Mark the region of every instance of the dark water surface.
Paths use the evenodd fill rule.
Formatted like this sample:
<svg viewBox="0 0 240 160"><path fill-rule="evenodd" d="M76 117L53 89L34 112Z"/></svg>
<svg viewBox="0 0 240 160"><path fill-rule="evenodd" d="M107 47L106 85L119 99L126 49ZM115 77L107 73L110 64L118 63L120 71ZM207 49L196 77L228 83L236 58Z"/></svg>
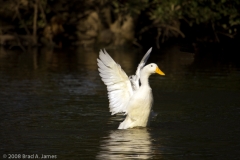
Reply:
<svg viewBox="0 0 240 160"><path fill-rule="evenodd" d="M97 69L96 60L98 56L98 49L93 50L73 49L54 51L45 49L33 50L29 53L23 53L16 51L8 51L1 49L0 54L0 125L1 129L0 136L0 156L7 154L8 158L12 154L29 155L36 154L40 157L44 155L56 155L58 159L189 159L240 159L240 65L224 57L216 59L210 56L196 57L191 53L181 51L181 47L176 45L162 50L161 53L153 52L148 62L157 63L166 76L153 75L150 79L150 84L153 90L154 100L153 110L158 113L157 117L151 120L151 127L125 130L117 130L118 125L125 118L121 116L111 116L108 110L108 102L106 88L100 79ZM110 54L122 67L129 74L133 74L144 53L136 50L125 50L107 49Z"/></svg>

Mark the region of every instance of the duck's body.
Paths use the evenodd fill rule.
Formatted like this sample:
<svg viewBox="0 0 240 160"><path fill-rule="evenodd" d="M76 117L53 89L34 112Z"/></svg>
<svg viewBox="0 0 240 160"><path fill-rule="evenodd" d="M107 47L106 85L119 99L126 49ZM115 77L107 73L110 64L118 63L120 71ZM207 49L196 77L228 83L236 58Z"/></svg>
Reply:
<svg viewBox="0 0 240 160"><path fill-rule="evenodd" d="M107 85L108 92L110 104L109 106L112 113L113 114L120 112L125 112L127 115L124 121L119 125L118 129L125 129L132 128L137 126L146 127L148 123L151 110L153 102L152 90L149 85L148 79L151 74L156 73L161 75L165 74L158 68L156 64L152 63L144 67L144 66L150 54L151 48L146 54L143 59L140 63L136 72L136 75L132 76L132 80L127 78L125 73L105 51L105 55L101 50L100 53L100 61L98 58L98 63L100 74L104 83ZM141 82L141 86L139 86L139 81Z"/></svg>
<svg viewBox="0 0 240 160"><path fill-rule="evenodd" d="M123 129L132 128L136 126L146 127L148 123L149 118L149 114L150 114L153 102L153 98L151 88L149 87L140 87L133 95L130 100L128 106L127 111L128 113L125 119L120 125L118 128L119 129ZM144 93L146 94L143 94Z"/></svg>

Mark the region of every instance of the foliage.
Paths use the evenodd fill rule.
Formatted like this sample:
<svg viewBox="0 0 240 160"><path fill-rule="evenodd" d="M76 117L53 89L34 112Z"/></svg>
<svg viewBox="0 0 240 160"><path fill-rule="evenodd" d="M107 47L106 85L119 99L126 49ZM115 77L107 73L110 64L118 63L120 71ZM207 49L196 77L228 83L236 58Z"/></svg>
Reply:
<svg viewBox="0 0 240 160"><path fill-rule="evenodd" d="M165 1L153 0L152 5L151 12L149 13L150 19L153 19L153 24L157 24L157 27L162 27L167 25L173 27L168 29L174 30L180 34L182 33L179 29L178 23L185 21L190 27L194 26L203 25L207 25L215 34L218 40L218 34L223 34L228 37L233 38L237 33L237 29L240 25L240 13L239 15L240 10L238 9L240 6L240 1L230 1L224 0L220 1L214 0L198 0L194 1L184 0L173 0Z"/></svg>
<svg viewBox="0 0 240 160"><path fill-rule="evenodd" d="M240 24L240 1L226 0L197 0L193 1L189 0L170 0L166 1L158 0L133 0L135 1L127 0L93 0L89 1L79 0L71 0L73 1L64 0L0 0L1 5L0 8L0 20L1 24L15 26L16 33L25 34L32 31L33 21L34 4L38 1L38 8L39 8L37 21L38 33L42 30L51 22L51 18L56 15L61 17L65 26L72 26L76 26L80 19L84 18L88 15L90 10L96 11L102 19L102 24L106 18L100 14L106 7L111 8L111 18L116 20L120 16L131 15L136 23L136 27L140 28L136 36L138 39L143 34L155 31L155 40L157 45L160 43L159 40L164 41L170 37L176 37L180 36L184 38L185 34L181 29L183 22L188 24L189 27L199 26L204 25L211 29L215 36L215 38L219 40L219 35L223 35L232 38L237 36ZM64 29L69 34L73 34L71 27L71 29ZM2 25L0 31L1 33L5 33Z"/></svg>
<svg viewBox="0 0 240 160"><path fill-rule="evenodd" d="M149 6L149 4L148 0L129 1L123 1L121 2L117 0L115 0L111 1L115 14L116 13L125 14L123 13L127 14L129 13L133 15L135 14L139 14Z"/></svg>
<svg viewBox="0 0 240 160"><path fill-rule="evenodd" d="M200 0L198 1L191 1L187 3L183 3L183 7L185 18L185 19L191 27L195 24L199 25L204 23L206 24L210 24L213 26L213 30L217 29L219 33L224 33L229 36L232 37L235 35L240 24L240 17L239 13L240 1L230 1L224 0L218 1L210 0L212 1L206 0Z"/></svg>

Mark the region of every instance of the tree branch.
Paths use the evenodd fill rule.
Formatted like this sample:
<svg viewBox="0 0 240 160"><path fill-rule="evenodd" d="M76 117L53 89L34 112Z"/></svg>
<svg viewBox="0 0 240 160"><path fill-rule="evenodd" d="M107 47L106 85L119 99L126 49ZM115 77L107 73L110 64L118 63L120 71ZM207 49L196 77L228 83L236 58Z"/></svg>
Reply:
<svg viewBox="0 0 240 160"><path fill-rule="evenodd" d="M34 6L34 11L33 26L33 30L34 44L37 44L37 24L38 10L38 4L39 0L35 0L35 2L33 6Z"/></svg>
<svg viewBox="0 0 240 160"><path fill-rule="evenodd" d="M42 5L41 3L38 3L39 7L41 13L45 24L47 24L46 16Z"/></svg>

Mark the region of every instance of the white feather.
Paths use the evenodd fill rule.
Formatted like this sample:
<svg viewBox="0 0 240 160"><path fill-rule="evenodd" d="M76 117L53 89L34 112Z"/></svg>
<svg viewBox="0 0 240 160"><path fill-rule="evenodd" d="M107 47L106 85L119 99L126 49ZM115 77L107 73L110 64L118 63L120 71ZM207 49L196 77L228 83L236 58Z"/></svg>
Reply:
<svg viewBox="0 0 240 160"><path fill-rule="evenodd" d="M111 111L113 115L114 114L121 112L126 112L126 107L129 100L132 95L133 91L129 80L126 74L121 68L121 66L116 63L105 50L100 50L99 57L99 59L97 59L98 69L100 73L99 75L102 77L102 80L107 87L108 91L110 113Z"/></svg>
<svg viewBox="0 0 240 160"><path fill-rule="evenodd" d="M134 91L138 89L139 89L140 76L140 72L146 63L149 57L152 50L152 47L151 47L144 56L139 64L137 69L135 75L130 76L133 78L131 79L130 80Z"/></svg>

